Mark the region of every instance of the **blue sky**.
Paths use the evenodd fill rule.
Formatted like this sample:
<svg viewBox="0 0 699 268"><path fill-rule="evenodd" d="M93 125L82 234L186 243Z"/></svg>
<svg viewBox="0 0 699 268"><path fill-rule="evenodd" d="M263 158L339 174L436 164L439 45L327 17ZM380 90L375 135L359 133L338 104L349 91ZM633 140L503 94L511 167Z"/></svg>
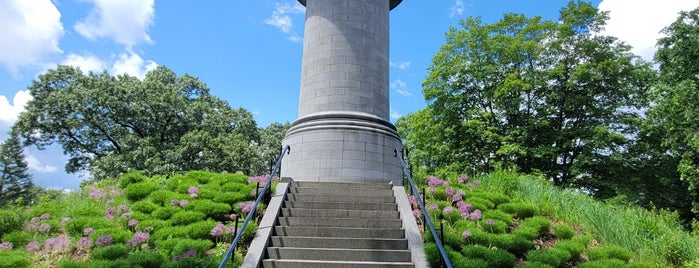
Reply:
<svg viewBox="0 0 699 268"><path fill-rule="evenodd" d="M273 122L291 122L296 118L303 38L304 8L294 0L218 1L153 0L2 0L0 4L0 27L6 30L0 37L0 140L6 139L7 131L30 98L26 89L37 75L60 64L76 65L84 71L107 71L113 74L127 73L138 77L158 65L165 65L179 74L188 73L198 77L207 84L213 94L227 101L232 107L242 107L252 112L259 126L264 127ZM444 33L461 19L471 16L481 16L485 22L495 22L505 13L520 13L554 20L567 0L404 0L390 15L391 30L390 61L390 95L392 120L425 107L421 86L433 56L444 42ZM610 12L611 17L605 33L617 37L633 46L633 51L647 60L652 59L659 30L673 21L680 10L688 10L699 6L699 0L593 0L592 4ZM35 183L46 187L76 189L82 177L62 172L66 159L60 147L54 145L43 152L29 147L25 152Z"/></svg>

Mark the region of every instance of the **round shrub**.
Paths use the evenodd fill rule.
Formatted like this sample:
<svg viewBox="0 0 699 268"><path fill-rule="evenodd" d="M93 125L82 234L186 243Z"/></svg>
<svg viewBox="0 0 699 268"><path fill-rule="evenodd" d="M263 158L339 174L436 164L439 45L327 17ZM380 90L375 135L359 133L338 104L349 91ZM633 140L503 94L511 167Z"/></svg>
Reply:
<svg viewBox="0 0 699 268"><path fill-rule="evenodd" d="M129 267L129 261L123 258L119 258L121 259L111 260L96 260L91 262L89 267L92 268L118 268Z"/></svg>
<svg viewBox="0 0 699 268"><path fill-rule="evenodd" d="M469 204L470 202L473 206L473 210L477 209L483 211L493 209L495 206L492 202L488 200L483 198L472 197L467 199Z"/></svg>
<svg viewBox="0 0 699 268"><path fill-rule="evenodd" d="M220 186L220 188L222 192L238 192L247 193L249 194L250 192L255 186L250 187L245 181L245 183L237 182L228 182L224 184ZM250 189L251 190L245 192L249 187Z"/></svg>
<svg viewBox="0 0 699 268"><path fill-rule="evenodd" d="M551 249L533 250L529 251L526 255L526 260L534 262L538 262L550 265L554 267L557 267L568 261L572 258L572 255L568 252L564 250L555 248L549 248Z"/></svg>
<svg viewBox="0 0 699 268"><path fill-rule="evenodd" d="M571 254L573 258L577 258L585 251L585 247L583 244L569 240L560 240L554 245L554 249L555 248L561 249L567 251Z"/></svg>
<svg viewBox="0 0 699 268"><path fill-rule="evenodd" d="M186 225L199 221L203 220L206 216L204 213L196 211L182 211L177 213L176 213L172 216L171 220L173 225Z"/></svg>
<svg viewBox="0 0 699 268"><path fill-rule="evenodd" d="M475 196L486 199L493 203L495 207L496 206L497 206L504 203L510 202L511 200L509 197L501 193L493 192L480 192L477 194L473 194L470 196Z"/></svg>
<svg viewBox="0 0 699 268"><path fill-rule="evenodd" d="M104 215L104 210L102 206L98 206L95 201L92 200L79 202L74 203L70 210L69 214L74 218L87 217L99 217Z"/></svg>
<svg viewBox="0 0 699 268"><path fill-rule="evenodd" d="M463 248L461 252L465 257L469 258L482 259L486 261L488 265L487 267L494 267L503 268L514 267L516 261L516 257L510 253L505 250L499 249L491 249L487 247L479 245L470 245Z"/></svg>
<svg viewBox="0 0 699 268"><path fill-rule="evenodd" d="M530 241L534 239L539 236L539 232L538 231L535 227L527 226L521 226L513 231L512 233L517 236Z"/></svg>
<svg viewBox="0 0 699 268"><path fill-rule="evenodd" d="M575 234L575 233L574 229L567 225L563 224L558 224L560 225L555 225L553 228L553 234L560 239L571 239Z"/></svg>
<svg viewBox="0 0 699 268"><path fill-rule="evenodd" d="M620 267L625 267L625 262L617 259L600 259L602 260L597 260L580 263L578 265L579 268L599 268Z"/></svg>
<svg viewBox="0 0 699 268"><path fill-rule="evenodd" d="M442 187L436 187L435 192L433 195L433 199L442 200L446 200L447 198L446 190Z"/></svg>
<svg viewBox="0 0 699 268"><path fill-rule="evenodd" d="M496 220L488 219L486 220L482 220L481 222L482 228L486 231L490 233L505 233L507 228L508 224L500 220Z"/></svg>
<svg viewBox="0 0 699 268"><path fill-rule="evenodd" d="M525 253L529 250L533 248L533 245L532 240L528 240L518 236L510 236L511 237L510 239L504 248L505 248L510 252L516 255L517 256L524 256Z"/></svg>
<svg viewBox="0 0 699 268"><path fill-rule="evenodd" d="M169 207L162 207L153 211L151 215L157 219L164 220L170 219L173 215L183 210L179 207L171 206L167 206Z"/></svg>
<svg viewBox="0 0 699 268"><path fill-rule="evenodd" d="M503 222L507 225L511 224L513 220L513 216L510 214L499 210L495 210L491 209L487 210L482 213L482 219L486 220L489 219L499 220Z"/></svg>
<svg viewBox="0 0 699 268"><path fill-rule="evenodd" d="M160 268L165 260L165 257L160 254L159 252L155 251L140 251L132 254L128 256L127 260L129 264L128 268L129 267L155 268Z"/></svg>
<svg viewBox="0 0 699 268"><path fill-rule="evenodd" d="M131 239L131 234L129 231L119 228L114 227L114 228L97 229L89 236L93 241L97 241L98 238L102 236L108 235L112 237L112 244L123 244L127 242L127 241Z"/></svg>
<svg viewBox="0 0 699 268"><path fill-rule="evenodd" d="M26 252L18 250L4 250L0 252L0 268L6 268L27 267L31 267L31 261L30 257Z"/></svg>
<svg viewBox="0 0 699 268"><path fill-rule="evenodd" d="M129 173L123 174L119 179L117 183L117 186L122 189L123 189L132 184L138 183L142 182L148 178L142 174L138 172L131 172Z"/></svg>
<svg viewBox="0 0 699 268"><path fill-rule="evenodd" d="M199 185L199 183L195 180L191 178L186 177L183 175L175 175L167 180L166 185L166 189L178 193L187 193L187 191L189 187Z"/></svg>
<svg viewBox="0 0 699 268"><path fill-rule="evenodd" d="M211 231L218 223L211 220L206 220L208 221L203 221L197 222L190 224L185 228L189 230L189 237L193 239L212 239Z"/></svg>
<svg viewBox="0 0 699 268"><path fill-rule="evenodd" d="M0 209L0 225L0 237L7 233L22 229L26 217L26 213L21 209L17 208L18 209L12 208L5 209Z"/></svg>
<svg viewBox="0 0 699 268"><path fill-rule="evenodd" d="M139 229L144 229L148 227L152 227L155 230L159 230L165 227L169 227L172 226L171 222L167 220L152 219L148 219L142 221L138 223Z"/></svg>
<svg viewBox="0 0 699 268"><path fill-rule="evenodd" d="M212 179L212 177L216 175L216 173L208 172L209 171L193 170L195 171L190 171L184 174L185 177L191 179L195 181L199 184L208 184Z"/></svg>
<svg viewBox="0 0 699 268"><path fill-rule="evenodd" d="M71 236L81 236L86 228L100 229L114 227L115 223L106 220L102 215L98 217L80 217L72 218L66 225L66 229Z"/></svg>
<svg viewBox="0 0 699 268"><path fill-rule="evenodd" d="M169 205L172 198L173 200L172 195L176 193L168 190L164 190L160 189L162 190L157 190L149 194L149 198L152 203L162 206L166 206Z"/></svg>
<svg viewBox="0 0 699 268"><path fill-rule="evenodd" d="M432 267L440 267L441 259L441 257L439 249L435 243L429 243L429 242L424 244L424 251L426 255L427 260L429 263L431 268Z"/></svg>
<svg viewBox="0 0 699 268"><path fill-rule="evenodd" d="M450 212L445 214L443 213L442 215L445 220L452 224L458 221L463 219L460 212L456 208L452 208L454 209ZM438 228L438 226L435 227Z"/></svg>
<svg viewBox="0 0 699 268"><path fill-rule="evenodd" d="M149 196L153 192L159 189L161 186L153 182L146 181L144 182L136 183L128 185L123 191L125 197L129 200L133 202L143 199Z"/></svg>
<svg viewBox="0 0 699 268"><path fill-rule="evenodd" d="M186 238L189 234L189 230L180 226L175 226L173 227L165 227L161 229L155 231L153 234L154 239L159 240L166 240L178 238Z"/></svg>
<svg viewBox="0 0 699 268"><path fill-rule="evenodd" d="M57 267L60 268L90 268L91 266L87 263L76 261L75 261L68 259L64 259L59 262Z"/></svg>
<svg viewBox="0 0 699 268"><path fill-rule="evenodd" d="M227 204L221 203L217 203L210 200L191 200L185 208L188 210L201 212L207 216L217 220L224 220L225 218L232 210L231 206Z"/></svg>
<svg viewBox="0 0 699 268"><path fill-rule="evenodd" d="M127 257L130 251L125 245L121 244L111 245L107 246L94 248L90 256L92 260L114 260Z"/></svg>
<svg viewBox="0 0 699 268"><path fill-rule="evenodd" d="M537 211L536 207L531 205L520 202L510 202L501 204L496 208L498 209L511 214L518 218L522 219L531 217L535 215Z"/></svg>
<svg viewBox="0 0 699 268"><path fill-rule="evenodd" d="M4 234L2 237L2 241L9 242L13 244L15 248L19 248L23 247L33 240L34 235L29 233L26 231L15 231L13 232Z"/></svg>
<svg viewBox="0 0 699 268"><path fill-rule="evenodd" d="M201 255L208 250L213 247L213 242L210 240L206 240L196 239L198 240L190 239L183 239L178 242L175 246L172 251L173 255L182 255L186 252L190 250L196 250L197 255Z"/></svg>
<svg viewBox="0 0 699 268"><path fill-rule="evenodd" d="M528 261L523 265L517 267L528 268L553 268L555 267L544 263L538 262Z"/></svg>
<svg viewBox="0 0 699 268"><path fill-rule="evenodd" d="M136 202L131 205L131 209L134 211L141 212L147 214L149 214L154 211L161 207L161 206L158 205L154 203L149 200L142 200Z"/></svg>
<svg viewBox="0 0 699 268"><path fill-rule="evenodd" d="M457 267L480 268L489 268L488 264L486 260L475 258L469 258L465 257L458 252L454 252L447 248L447 253L451 262L453 267ZM439 266L431 266L434 267L441 267Z"/></svg>
<svg viewBox="0 0 699 268"><path fill-rule="evenodd" d="M531 228L535 229L538 233L539 234L541 234L549 232L551 224L549 220L543 217L537 216L533 217L532 217L525 220L521 223L520 228Z"/></svg>
<svg viewBox="0 0 699 268"><path fill-rule="evenodd" d="M218 193L214 196L212 200L217 203L234 204L243 201L250 200L251 197L247 194L243 192L225 192L223 193Z"/></svg>
<svg viewBox="0 0 699 268"><path fill-rule="evenodd" d="M631 253L627 250L619 246L613 245L606 245L601 247L587 250L587 254L590 260L612 259L616 259L620 260L624 262L628 262L631 257Z"/></svg>

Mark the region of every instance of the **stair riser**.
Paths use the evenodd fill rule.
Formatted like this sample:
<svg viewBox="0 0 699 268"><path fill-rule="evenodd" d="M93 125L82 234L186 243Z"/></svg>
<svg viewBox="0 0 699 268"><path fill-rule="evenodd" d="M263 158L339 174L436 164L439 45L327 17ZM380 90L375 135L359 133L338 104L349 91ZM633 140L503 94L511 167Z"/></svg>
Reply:
<svg viewBox="0 0 699 268"><path fill-rule="evenodd" d="M294 262L294 261L265 260L264 260L262 263L262 268L326 268L330 267L335 268L414 268L414 265L410 263L340 263L336 262L334 263L330 262L320 263L311 263L299 261Z"/></svg>
<svg viewBox="0 0 699 268"><path fill-rule="evenodd" d="M336 238L301 237L288 237L272 236L270 247L286 247L309 248L334 248L357 249L375 249L398 250L408 250L408 242L404 239L358 239Z"/></svg>
<svg viewBox="0 0 699 268"><path fill-rule="evenodd" d="M357 210L343 210L323 209L319 209L283 208L281 212L281 216L290 217L316 217L339 218L368 218L391 219L398 219L401 217L397 211L379 211Z"/></svg>
<svg viewBox="0 0 699 268"><path fill-rule="evenodd" d="M283 226L297 226L320 227L336 227L359 228L402 228L402 221L399 219L387 220L389 219L348 219L326 218L296 217L278 217L278 225Z"/></svg>
<svg viewBox="0 0 699 268"><path fill-rule="evenodd" d="M299 181L291 183L290 187L299 188L312 188L335 189L348 189L352 190L371 189L375 189L388 190L392 189L393 185L385 183L378 184L372 183L353 183L331 182L315 182Z"/></svg>
<svg viewBox="0 0 699 268"><path fill-rule="evenodd" d="M293 188L289 188L289 193L315 194L320 194L338 196L342 195L347 196L355 196L359 195L364 196L393 196L392 190L364 189L360 190L346 189L334 189L312 188L295 188L291 187Z"/></svg>
<svg viewBox="0 0 699 268"><path fill-rule="evenodd" d="M357 196L335 195L323 195L301 194L292 194L287 194L287 201L298 201L321 202L342 202L365 203L395 203L395 198L392 196Z"/></svg>
<svg viewBox="0 0 699 268"><path fill-rule="evenodd" d="M314 237L334 237L357 238L377 238L398 239L402 239L406 236L402 229L375 229L369 228L365 229L343 228L312 227L292 227L276 226L275 228L274 235L279 236L291 236Z"/></svg>
<svg viewBox="0 0 699 268"><path fill-rule="evenodd" d="M410 251L406 250L399 251L383 250L367 250L345 249L334 249L330 250L326 249L294 248L284 248L268 247L267 250L268 257L274 259L287 259L310 260L346 261L370 261L393 262L410 262Z"/></svg>
<svg viewBox="0 0 699 268"><path fill-rule="evenodd" d="M284 208L296 208L319 209L332 209L355 210L373 210L396 211L397 209L397 204L393 203L340 203L318 202L310 202L284 201Z"/></svg>

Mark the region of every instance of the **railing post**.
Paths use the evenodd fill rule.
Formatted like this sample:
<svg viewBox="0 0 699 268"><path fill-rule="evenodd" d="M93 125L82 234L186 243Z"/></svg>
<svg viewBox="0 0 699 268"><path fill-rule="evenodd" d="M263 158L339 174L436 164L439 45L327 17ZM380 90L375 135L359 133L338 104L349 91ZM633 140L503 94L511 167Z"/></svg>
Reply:
<svg viewBox="0 0 699 268"><path fill-rule="evenodd" d="M443 242L444 240L444 228L443 223L444 222L440 221L440 238ZM445 260L441 259L440 260L441 267L444 267L445 263L444 265L444 261Z"/></svg>

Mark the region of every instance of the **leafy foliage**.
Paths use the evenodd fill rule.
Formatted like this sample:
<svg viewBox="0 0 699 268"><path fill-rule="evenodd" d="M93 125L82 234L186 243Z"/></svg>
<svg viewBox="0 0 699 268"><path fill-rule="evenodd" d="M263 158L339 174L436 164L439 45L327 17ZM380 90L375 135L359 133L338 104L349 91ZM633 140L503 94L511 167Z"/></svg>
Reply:
<svg viewBox="0 0 699 268"><path fill-rule="evenodd" d="M30 190L33 186L31 176L28 172L28 166L23 153L19 138L15 131L11 131L10 136L7 140L0 145L0 172L2 177L0 179L0 207L10 203L24 204L28 204L31 200Z"/></svg>

